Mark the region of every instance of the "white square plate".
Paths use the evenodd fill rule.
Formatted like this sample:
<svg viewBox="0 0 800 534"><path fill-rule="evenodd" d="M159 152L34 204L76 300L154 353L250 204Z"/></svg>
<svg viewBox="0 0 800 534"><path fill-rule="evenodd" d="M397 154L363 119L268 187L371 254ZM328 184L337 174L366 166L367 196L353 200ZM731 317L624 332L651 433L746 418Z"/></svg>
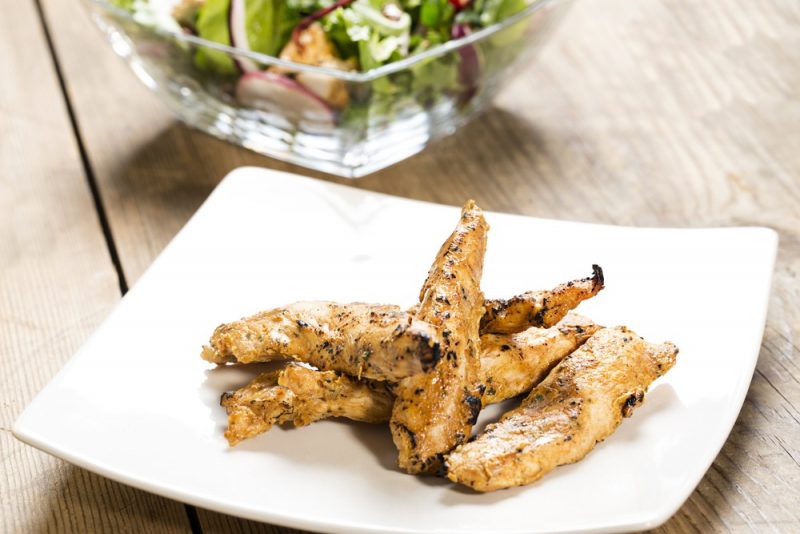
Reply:
<svg viewBox="0 0 800 534"><path fill-rule="evenodd" d="M247 368L213 369L199 357L200 348L217 324L292 301L312 299L413 304L434 255L457 221L459 209L386 196L262 169L241 168L227 177L94 335L15 422L14 435L29 444L112 479L171 498L226 513L294 527L337 532L436 532L505 533L640 529L657 526L675 512L695 487L724 443L741 407L759 352L777 243L775 232L761 228L680 230L610 227L487 213L490 231L483 286L488 297L504 297L590 274L592 262L600 264L606 272L606 289L578 310L605 325L626 324L651 341L672 340L682 349L675 369L652 386L646 404L581 463L559 468L535 485L483 495L460 489L443 480L408 476L394 469L395 453L387 427L330 420L300 429L276 429L229 450L222 436L226 416L217 403L222 392L243 385L254 372ZM498 414L497 409L485 412L483 420Z"/></svg>

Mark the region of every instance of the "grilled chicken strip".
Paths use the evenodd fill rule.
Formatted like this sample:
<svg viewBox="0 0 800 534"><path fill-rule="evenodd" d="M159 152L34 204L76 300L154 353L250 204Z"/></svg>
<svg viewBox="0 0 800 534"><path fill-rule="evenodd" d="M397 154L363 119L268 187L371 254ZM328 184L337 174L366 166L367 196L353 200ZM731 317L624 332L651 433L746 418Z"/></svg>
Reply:
<svg viewBox="0 0 800 534"><path fill-rule="evenodd" d="M246 386L232 393L224 393L220 403L228 412L228 428L224 434L231 447L243 440L268 431L273 425L293 422L295 426L304 426L328 417L346 417L353 420L374 423L388 421L394 397L385 383L361 381L330 371L321 371L296 363L291 363L281 370L261 374Z"/></svg>
<svg viewBox="0 0 800 534"><path fill-rule="evenodd" d="M513 335L487 334L481 336L480 378L485 388L482 400L483 406L499 402L527 392L542 380L554 366L580 346L602 327L589 319L574 313L570 313L556 325L546 329L534 327Z"/></svg>
<svg viewBox="0 0 800 534"><path fill-rule="evenodd" d="M520 407L507 413L474 441L459 446L446 459L447 478L482 492L529 484L537 480L557 466L577 462L592 450L595 444L607 438L644 398L644 393L651 383L674 365L678 349L671 342L658 345L648 343L625 327L601 329L580 348L558 364L542 383L532 390Z"/></svg>
<svg viewBox="0 0 800 534"><path fill-rule="evenodd" d="M210 341L210 346L203 347L202 358L217 364L229 362L249 363L285 359L298 359L321 369L338 371L358 377L396 382L405 377L427 371L434 366L440 355L439 335L434 327L409 315L397 306L358 303L340 304L329 302L302 302L260 313L242 320L217 327Z"/></svg>
<svg viewBox="0 0 800 534"><path fill-rule="evenodd" d="M481 319L480 334L512 334L524 331L532 327L548 328L557 323L582 302L594 296L604 288L604 277L602 267L592 264L593 272L592 276L563 283L550 290L529 291L515 296L510 299L487 299L484 303L484 313ZM417 313L419 304L408 311L413 314Z"/></svg>
<svg viewBox="0 0 800 534"><path fill-rule="evenodd" d="M415 318L426 322L438 330L441 341L441 358L431 371L406 378L398 384L390 424L393 439L399 453L398 466L410 473L432 472L440 468L442 456L469 436L481 407L482 390L479 381L479 324L484 311L484 298L480 288L488 227L482 212L473 201L468 201L462 209L460 220L454 231L442 246L430 269L420 293L420 304Z"/></svg>
<svg viewBox="0 0 800 534"><path fill-rule="evenodd" d="M604 286L603 270L597 265L593 265L593 276L582 279L571 281L560 285L552 290L528 292L506 300L486 301L486 310L481 320L481 333L509 334L523 331L532 326L541 327L549 327L561 320L567 313L583 301L597 294Z"/></svg>
<svg viewBox="0 0 800 534"><path fill-rule="evenodd" d="M358 421L376 423L389 422L394 395L384 383L361 381L329 371L321 371L297 364L291 364L283 371L262 374L246 386L234 392L223 395L222 403L229 415L228 429L225 435L231 446L245 439L267 431L274 425L292 422L299 427L327 417L343 417ZM481 337L481 380L487 387L483 397L483 405L499 402L526 392L542 379L553 366L583 343L601 327L590 320L575 314L569 314L563 321L549 329L532 328L525 332L509 336L488 334Z"/></svg>

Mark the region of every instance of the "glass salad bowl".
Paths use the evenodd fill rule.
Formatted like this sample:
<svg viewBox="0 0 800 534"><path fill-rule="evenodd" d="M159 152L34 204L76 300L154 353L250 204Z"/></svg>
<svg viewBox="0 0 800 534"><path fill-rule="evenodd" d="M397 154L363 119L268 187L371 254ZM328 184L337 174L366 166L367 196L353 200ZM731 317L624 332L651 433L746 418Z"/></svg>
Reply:
<svg viewBox="0 0 800 534"><path fill-rule="evenodd" d="M116 53L125 59L139 79L160 96L177 116L192 127L271 157L343 177L358 177L396 163L424 149L432 140L449 134L487 108L507 77L539 47L566 9L570 0L532 0L520 11L496 23L472 32L462 31L453 38L420 53L364 71L350 71L299 63L207 40L168 24L160 25L103 0L85 0L96 24L101 28ZM203 69L200 60L231 66L227 69Z"/></svg>

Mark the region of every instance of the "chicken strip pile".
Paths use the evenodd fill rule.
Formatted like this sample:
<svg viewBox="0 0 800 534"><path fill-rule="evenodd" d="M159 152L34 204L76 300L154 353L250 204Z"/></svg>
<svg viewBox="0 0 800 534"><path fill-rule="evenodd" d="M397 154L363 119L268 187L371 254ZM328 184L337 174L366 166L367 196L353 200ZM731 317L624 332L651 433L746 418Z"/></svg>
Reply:
<svg viewBox="0 0 800 534"><path fill-rule="evenodd" d="M488 228L482 212L472 200L464 206L458 226L440 249L420 292L420 304L415 318L428 322L441 334L441 358L431 371L406 378L394 389L397 396L392 412L390 427L395 445L398 449L398 466L409 473L434 472L439 469L443 455L468 437L480 411L482 391L479 382L479 323L484 312L483 297L480 287Z"/></svg>
<svg viewBox="0 0 800 534"><path fill-rule="evenodd" d="M678 350L671 342L658 345L648 343L624 326L599 330L580 348L557 365L544 381L531 391L520 407L507 413L475 440L457 447L446 459L447 478L482 492L532 483L557 466L579 461L594 448L595 444L607 438L644 398L644 393L651 383L674 365Z"/></svg>
<svg viewBox="0 0 800 534"><path fill-rule="evenodd" d="M222 403L229 415L228 428L225 435L231 446L245 439L267 431L274 425L292 422L299 427L327 417L343 417L361 422L380 423L389 421L394 395L384 383L363 381L328 371L322 371L291 363L285 370L261 374L246 386L232 393L223 394ZM481 359L480 382L488 386L483 398L483 405L499 402L529 391L555 364L577 348L601 327L590 320L574 313L569 315L552 329L532 328L524 332L508 336L487 334L481 337Z"/></svg>
<svg viewBox="0 0 800 534"><path fill-rule="evenodd" d="M221 404L229 415L225 437L231 446L284 423L304 426L329 417L343 417L367 423L388 423L398 454L398 467L411 474L438 474L481 492L533 483L557 466L579 461L599 442L607 438L643 399L649 385L673 366L678 350L672 343L650 344L625 327L605 328L569 311L604 288L603 270L594 264L592 276L568 282L547 291L530 291L506 300L485 300L480 287L488 228L481 209L471 200L464 205L456 228L440 248L420 292L419 303L408 311L392 305L363 303L297 302L217 327L201 357L218 365L288 360L281 369L261 374L244 387L222 395ZM519 407L508 412L478 436L470 435L482 407L529 392Z"/></svg>

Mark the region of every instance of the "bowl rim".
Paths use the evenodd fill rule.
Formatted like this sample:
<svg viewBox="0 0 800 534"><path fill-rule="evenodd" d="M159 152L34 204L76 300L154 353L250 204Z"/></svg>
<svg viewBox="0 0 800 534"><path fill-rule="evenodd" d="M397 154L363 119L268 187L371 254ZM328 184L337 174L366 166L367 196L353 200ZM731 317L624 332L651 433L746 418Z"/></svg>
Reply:
<svg viewBox="0 0 800 534"><path fill-rule="evenodd" d="M84 0L87 2L150 31L182 42L205 47L229 54L250 59L264 65L281 67L294 71L324 74L344 81L361 83L373 81L377 79L438 57L485 39L542 9L551 5L565 2L567 0L535 0L523 10L507 18L460 38L451 40L436 46L424 52L363 72L346 71L283 60L277 57L222 44L193 35L143 23L135 18L134 13L112 4L107 0Z"/></svg>

